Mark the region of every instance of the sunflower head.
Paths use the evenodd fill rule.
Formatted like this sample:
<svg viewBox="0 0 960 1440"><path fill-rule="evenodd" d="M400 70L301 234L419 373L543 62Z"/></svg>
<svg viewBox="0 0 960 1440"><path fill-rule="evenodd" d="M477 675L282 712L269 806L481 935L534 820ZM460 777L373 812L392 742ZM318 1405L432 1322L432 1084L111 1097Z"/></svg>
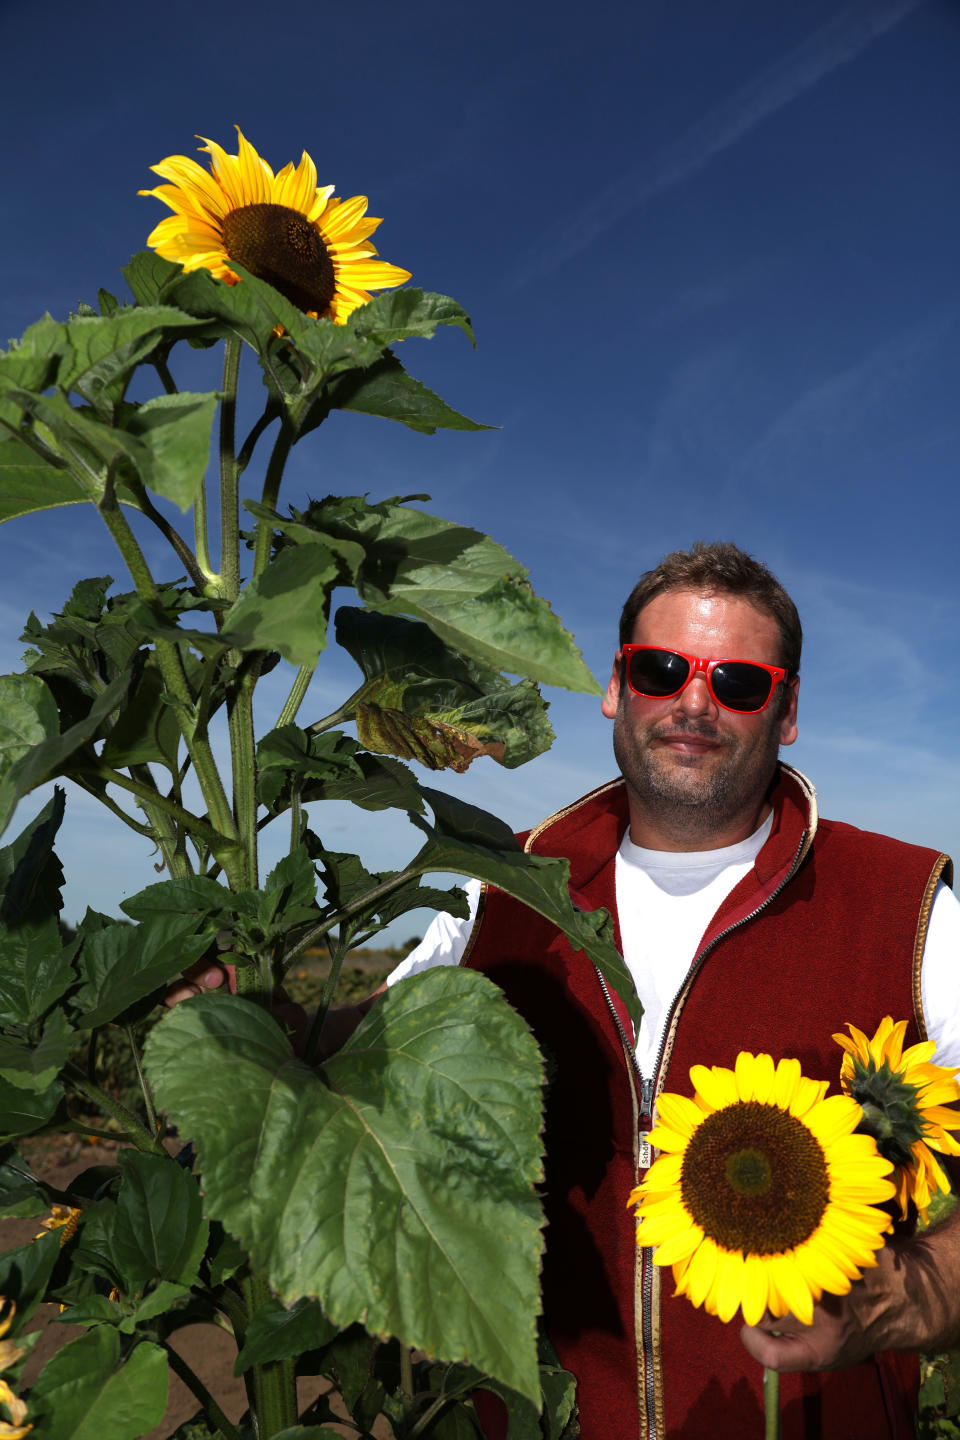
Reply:
<svg viewBox="0 0 960 1440"><path fill-rule="evenodd" d="M628 1200L638 1214L637 1244L657 1247L653 1262L672 1266L677 1291L726 1321L741 1309L747 1324L756 1324L767 1310L776 1317L791 1312L807 1324L823 1291L845 1294L864 1267L872 1266L891 1222L878 1205L894 1193L887 1176L891 1168L869 1136L854 1134L861 1112L847 1096L825 1097L826 1083L802 1077L799 1061L740 1052L734 1068L693 1066L694 1099L664 1093L658 1100L658 1123L649 1138L661 1153Z"/></svg>
<svg viewBox="0 0 960 1440"><path fill-rule="evenodd" d="M848 1023L849 1036L839 1033L832 1037L845 1051L841 1069L841 1086L862 1108L861 1130L875 1138L878 1148L897 1168L897 1196L903 1219L912 1200L924 1221L934 1193L949 1191L949 1182L931 1150L960 1156L960 1142L949 1132L960 1129L960 1110L953 1108L960 1099L960 1086L955 1079L958 1070L931 1063L936 1047L931 1040L903 1049L907 1023L886 1016L871 1037Z"/></svg>
<svg viewBox="0 0 960 1440"><path fill-rule="evenodd" d="M305 151L296 167L290 162L276 174L238 129L238 153L232 156L211 140L201 147L210 157L210 172L187 156L171 156L150 168L170 183L138 192L158 198L174 212L155 227L146 242L165 258L182 264L185 271L203 268L231 285L240 281L231 261L274 286L292 303L310 315L344 323L353 310L372 298L370 291L395 287L410 278L409 272L380 260L369 238L382 221L366 216L367 198L359 195L345 201L333 196L334 186L318 187L315 164Z"/></svg>
<svg viewBox="0 0 960 1440"><path fill-rule="evenodd" d="M60 1243L61 1247L75 1234L82 1213L81 1209L55 1203L49 1216L41 1222L41 1229L34 1238L39 1240L45 1232L61 1229Z"/></svg>

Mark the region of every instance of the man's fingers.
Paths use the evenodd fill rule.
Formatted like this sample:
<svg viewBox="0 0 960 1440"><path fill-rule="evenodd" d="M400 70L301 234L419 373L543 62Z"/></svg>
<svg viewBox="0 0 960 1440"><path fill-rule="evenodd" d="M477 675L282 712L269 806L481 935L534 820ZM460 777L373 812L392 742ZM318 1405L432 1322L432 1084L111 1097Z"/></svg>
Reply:
<svg viewBox="0 0 960 1440"><path fill-rule="evenodd" d="M226 983L232 993L236 990L235 967L203 960L185 970L183 976L169 988L164 998L164 1005L171 1007L203 992L220 988Z"/></svg>

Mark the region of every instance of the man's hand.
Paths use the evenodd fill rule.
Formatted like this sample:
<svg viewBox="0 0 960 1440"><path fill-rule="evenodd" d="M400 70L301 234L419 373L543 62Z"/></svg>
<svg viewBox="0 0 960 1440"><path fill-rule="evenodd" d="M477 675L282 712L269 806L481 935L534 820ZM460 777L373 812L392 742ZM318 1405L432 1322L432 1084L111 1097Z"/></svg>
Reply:
<svg viewBox="0 0 960 1440"><path fill-rule="evenodd" d="M940 1227L913 1238L888 1242L877 1254L878 1265L867 1270L846 1296L826 1295L814 1309L812 1326L803 1325L790 1314L776 1320L768 1314L756 1327L742 1326L741 1338L749 1353L764 1366L781 1371L840 1369L859 1362L880 1350L938 1350L954 1346L960 1336L960 1205Z"/></svg>
<svg viewBox="0 0 960 1440"><path fill-rule="evenodd" d="M236 979L234 966L203 958L185 971L182 975L166 992L163 1003L168 1007L172 1007L181 1002L194 996L226 985L231 994L236 992Z"/></svg>

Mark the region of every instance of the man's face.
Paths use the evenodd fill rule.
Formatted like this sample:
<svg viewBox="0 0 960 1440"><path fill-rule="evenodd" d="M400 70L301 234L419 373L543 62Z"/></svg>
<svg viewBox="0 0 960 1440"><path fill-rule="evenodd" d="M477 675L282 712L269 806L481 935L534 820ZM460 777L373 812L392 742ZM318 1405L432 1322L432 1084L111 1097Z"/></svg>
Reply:
<svg viewBox="0 0 960 1440"><path fill-rule="evenodd" d="M622 679L619 651L603 704L603 713L614 720L614 751L634 803L643 813L707 843L731 843L722 837L742 817L751 824L758 820L776 764L779 745L792 744L796 736L797 680L790 682L785 709L778 689L765 711L746 715L719 707L711 696L704 675L698 672L677 697L661 699L637 696ZM679 590L659 594L638 615L631 641L713 658L733 658L783 664L777 621L738 597Z"/></svg>

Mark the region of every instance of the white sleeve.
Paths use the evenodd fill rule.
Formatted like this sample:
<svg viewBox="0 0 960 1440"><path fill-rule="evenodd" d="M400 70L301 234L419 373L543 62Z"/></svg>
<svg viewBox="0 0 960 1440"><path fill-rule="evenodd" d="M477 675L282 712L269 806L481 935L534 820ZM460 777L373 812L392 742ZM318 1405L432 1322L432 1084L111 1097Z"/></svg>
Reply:
<svg viewBox="0 0 960 1440"><path fill-rule="evenodd" d="M388 986L408 976L441 965L457 966L463 954L478 907L481 888L480 880L468 879L463 887L469 903L469 915L467 919L460 919L446 912L439 912L430 924L422 941L387 977Z"/></svg>
<svg viewBox="0 0 960 1440"><path fill-rule="evenodd" d="M921 970L921 998L928 1036L937 1045L933 1063L960 1068L960 901L946 885L939 881L936 889L927 932Z"/></svg>

